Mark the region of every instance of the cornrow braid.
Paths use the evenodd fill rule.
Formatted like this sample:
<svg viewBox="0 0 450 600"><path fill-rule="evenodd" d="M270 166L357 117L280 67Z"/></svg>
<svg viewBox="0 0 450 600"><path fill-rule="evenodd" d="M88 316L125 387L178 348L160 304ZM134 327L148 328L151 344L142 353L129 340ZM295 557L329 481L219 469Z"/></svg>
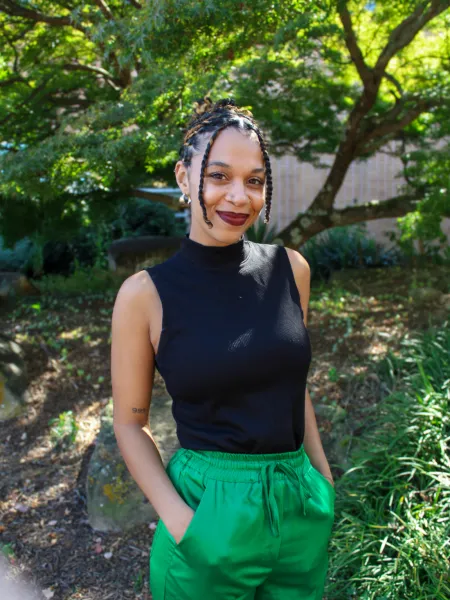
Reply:
<svg viewBox="0 0 450 600"><path fill-rule="evenodd" d="M232 98L225 98L218 101L213 105L209 96L205 96L201 101L195 103L196 111L188 124L184 135L183 144L179 151L180 158L186 166L190 165L194 151L199 150L200 141L199 136L210 131L213 132L207 144L201 164L199 188L199 200L205 223L210 227L214 226L207 216L207 212L203 197L204 173L212 145L220 132L227 127L233 127L240 130L249 131L254 131L258 138L263 156L266 174L266 195L264 224L269 224L273 188L271 162L268 155L266 142L263 135L249 110L238 107Z"/></svg>
<svg viewBox="0 0 450 600"><path fill-rule="evenodd" d="M228 126L227 122L218 127L209 140L202 160L200 174L200 180L198 194L200 205L202 209L204 221L211 227L213 226L212 222L207 218L207 214L206 207L204 201L203 194L204 176L204 172L209 155L211 147L214 141L220 132Z"/></svg>
<svg viewBox="0 0 450 600"><path fill-rule="evenodd" d="M263 155L265 165L266 173L266 195L265 214L264 223L268 224L270 220L270 214L272 195L273 186L272 179L272 174L271 165L268 153L266 147L266 143L259 130L257 128L253 129L258 137Z"/></svg>

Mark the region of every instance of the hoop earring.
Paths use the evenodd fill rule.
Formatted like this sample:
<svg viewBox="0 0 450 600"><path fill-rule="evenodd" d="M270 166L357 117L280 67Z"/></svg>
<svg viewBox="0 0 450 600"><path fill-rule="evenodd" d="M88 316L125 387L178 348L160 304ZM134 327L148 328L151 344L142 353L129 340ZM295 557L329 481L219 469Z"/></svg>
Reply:
<svg viewBox="0 0 450 600"><path fill-rule="evenodd" d="M183 193L181 197L180 196L180 201L184 202L186 204L190 204L191 202L191 198L190 200L189 196L184 193Z"/></svg>

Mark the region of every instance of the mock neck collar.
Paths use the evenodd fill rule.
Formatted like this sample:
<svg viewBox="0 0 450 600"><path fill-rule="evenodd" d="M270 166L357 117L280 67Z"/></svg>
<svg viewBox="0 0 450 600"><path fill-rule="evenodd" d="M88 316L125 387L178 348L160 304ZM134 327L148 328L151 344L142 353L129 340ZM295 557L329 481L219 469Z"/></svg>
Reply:
<svg viewBox="0 0 450 600"><path fill-rule="evenodd" d="M211 246L202 244L190 238L188 232L181 240L181 245L180 250L182 255L191 262L201 267L208 268L239 267L247 260L250 249L243 235L237 242L223 246Z"/></svg>

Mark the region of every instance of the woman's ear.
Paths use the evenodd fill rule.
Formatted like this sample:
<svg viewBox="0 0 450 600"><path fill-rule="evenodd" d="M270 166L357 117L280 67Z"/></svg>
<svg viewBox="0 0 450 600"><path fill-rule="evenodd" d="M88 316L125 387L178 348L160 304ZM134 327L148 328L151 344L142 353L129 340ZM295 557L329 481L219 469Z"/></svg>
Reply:
<svg viewBox="0 0 450 600"><path fill-rule="evenodd" d="M182 161L177 161L175 168L175 174L178 185L183 193L189 195L189 183L188 170L186 166L184 165Z"/></svg>

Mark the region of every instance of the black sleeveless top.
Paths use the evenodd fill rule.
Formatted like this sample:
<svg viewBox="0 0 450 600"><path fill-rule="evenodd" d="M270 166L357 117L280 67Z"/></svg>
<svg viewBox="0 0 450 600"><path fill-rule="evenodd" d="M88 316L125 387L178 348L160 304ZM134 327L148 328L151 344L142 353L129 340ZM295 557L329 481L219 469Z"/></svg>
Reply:
<svg viewBox="0 0 450 600"><path fill-rule="evenodd" d="M172 410L181 447L200 450L216 450L235 453L272 453L298 450L303 441L305 416L305 388L311 357L310 339L304 323L298 290L287 253L283 246L247 241L242 236L238 242L225 246L207 246L194 241L186 234L177 253L162 263L146 268L159 294L163 310L162 329L155 364L173 401Z"/></svg>

